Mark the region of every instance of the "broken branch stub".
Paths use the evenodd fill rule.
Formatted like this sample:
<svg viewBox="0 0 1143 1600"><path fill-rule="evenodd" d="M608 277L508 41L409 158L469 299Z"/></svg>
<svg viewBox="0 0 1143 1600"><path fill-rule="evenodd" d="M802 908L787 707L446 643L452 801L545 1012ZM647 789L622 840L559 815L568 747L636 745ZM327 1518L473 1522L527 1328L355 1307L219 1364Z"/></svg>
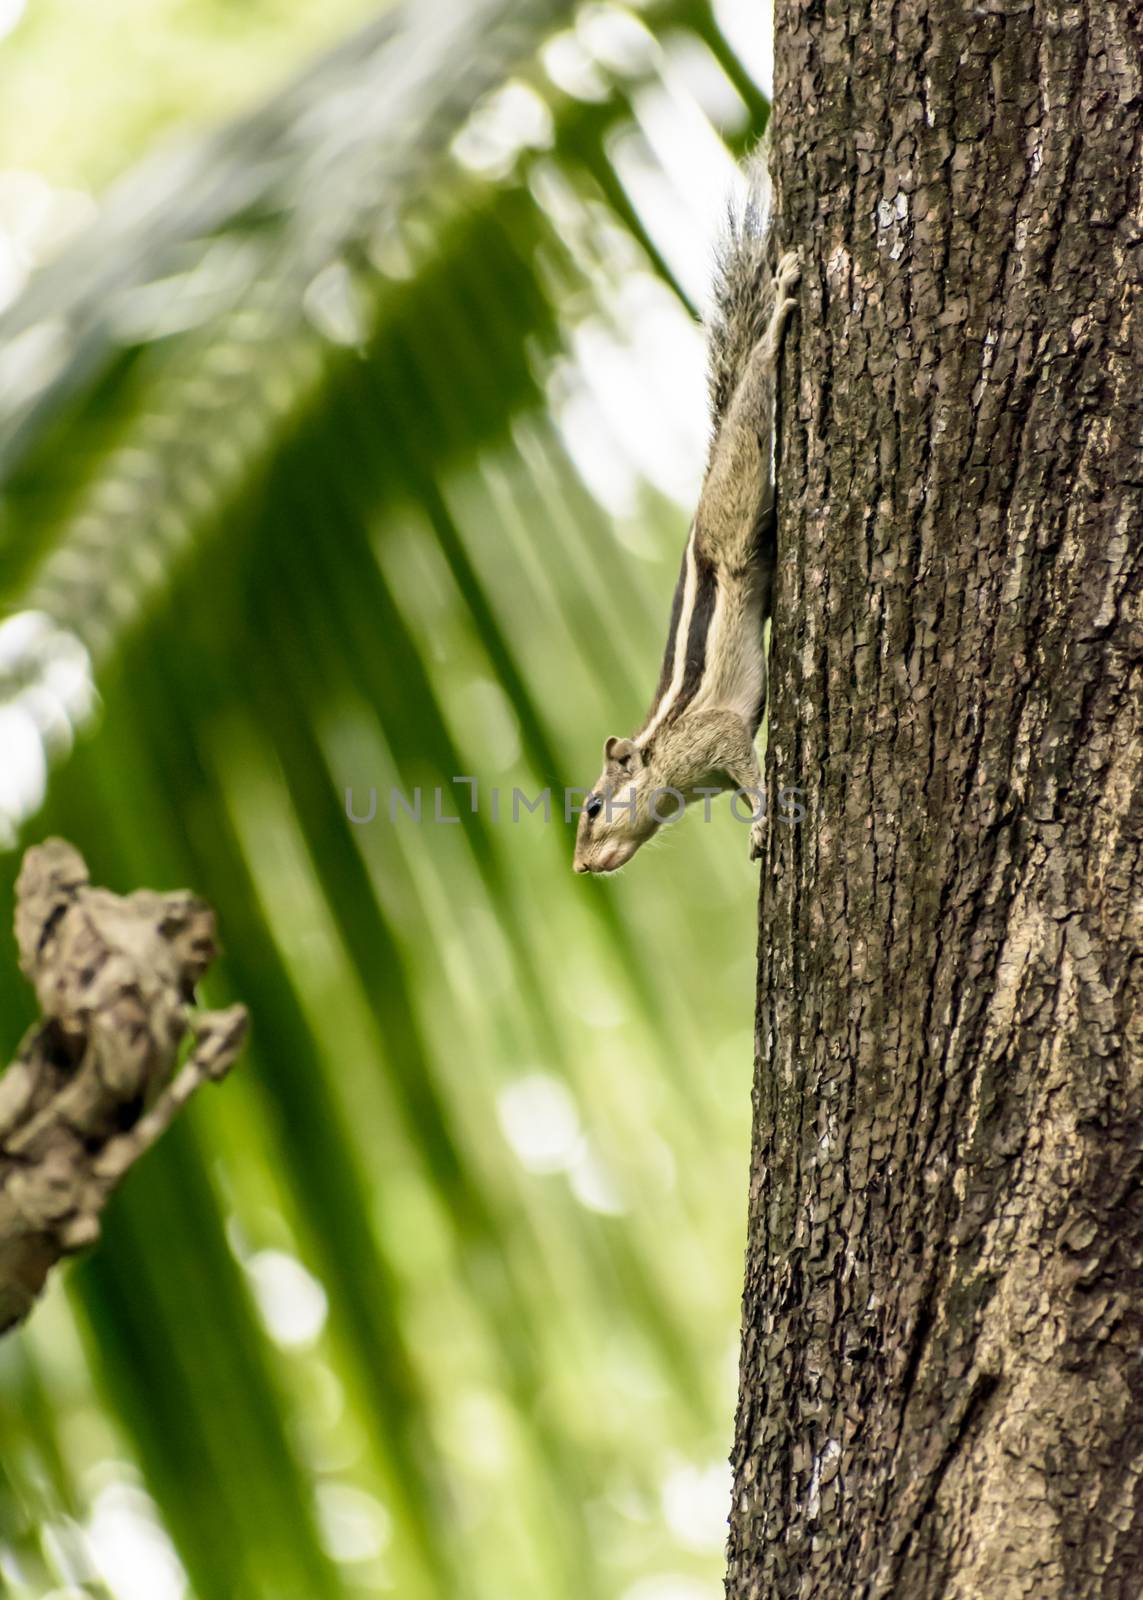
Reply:
<svg viewBox="0 0 1143 1600"><path fill-rule="evenodd" d="M15 930L21 970L33 985L43 1015L0 1080L0 1333L25 1319L55 1262L97 1240L104 1203L131 1165L154 1143L203 1081L224 1077L242 1047L248 1018L240 1004L216 1013L193 1010L195 986L216 955L214 912L203 901L184 891L162 894L144 889L124 897L92 886L83 858L72 846L57 838L27 850L16 886ZM180 1047L187 1036L193 1043L185 1063L176 1071Z"/></svg>

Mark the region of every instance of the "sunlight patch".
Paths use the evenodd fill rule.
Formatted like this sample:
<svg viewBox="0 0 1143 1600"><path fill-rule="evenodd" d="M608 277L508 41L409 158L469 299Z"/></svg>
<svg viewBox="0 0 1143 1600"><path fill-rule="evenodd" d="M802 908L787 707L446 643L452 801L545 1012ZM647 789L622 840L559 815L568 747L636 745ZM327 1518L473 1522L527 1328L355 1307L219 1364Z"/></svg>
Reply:
<svg viewBox="0 0 1143 1600"><path fill-rule="evenodd" d="M96 1497L87 1532L95 1560L117 1600L182 1600L187 1593L187 1578L168 1535L158 1521L151 1498L140 1488L120 1482L103 1489Z"/></svg>
<svg viewBox="0 0 1143 1600"><path fill-rule="evenodd" d="M91 718L97 701L88 653L81 641L42 612L24 611L0 621L0 847L11 848L21 824L38 810L45 798L49 759L70 749L75 730Z"/></svg>
<svg viewBox="0 0 1143 1600"><path fill-rule="evenodd" d="M518 81L511 81L482 100L453 140L452 150L460 164L482 176L495 179L506 178L525 149L548 149L554 140L554 123L549 106L534 89Z"/></svg>
<svg viewBox="0 0 1143 1600"><path fill-rule="evenodd" d="M731 1470L728 1463L719 1461L702 1468L685 1462L675 1465L661 1483L660 1496L664 1518L676 1541L685 1548L696 1552L721 1550L726 1542L732 1490Z"/></svg>
<svg viewBox="0 0 1143 1600"><path fill-rule="evenodd" d="M390 1543L392 1520L384 1505L372 1495L348 1484L328 1483L319 1486L316 1493L319 1522L324 1546L334 1561L345 1564L376 1560Z"/></svg>
<svg viewBox="0 0 1143 1600"><path fill-rule="evenodd" d="M271 1337L284 1348L298 1348L310 1345L318 1339L324 1328L328 1311L328 1300L322 1285L294 1256L282 1251L268 1249L257 1253L244 1263L262 1318Z"/></svg>
<svg viewBox="0 0 1143 1600"><path fill-rule="evenodd" d="M548 1074L534 1073L519 1078L501 1090L497 1097L497 1114L504 1135L522 1165L529 1172L544 1175L567 1171L575 1163L580 1147L580 1118L574 1097L566 1085Z"/></svg>

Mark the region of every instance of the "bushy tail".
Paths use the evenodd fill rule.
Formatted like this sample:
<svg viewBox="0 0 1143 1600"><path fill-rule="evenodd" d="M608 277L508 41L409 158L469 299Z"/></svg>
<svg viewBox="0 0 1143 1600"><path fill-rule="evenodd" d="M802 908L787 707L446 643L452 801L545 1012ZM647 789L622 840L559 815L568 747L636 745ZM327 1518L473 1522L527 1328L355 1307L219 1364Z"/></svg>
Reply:
<svg viewBox="0 0 1143 1600"><path fill-rule="evenodd" d="M730 206L726 230L718 249L708 340L709 381L713 429L715 434L742 374L750 351L765 331L773 305L773 255L769 240L771 189L769 177L769 140L765 136L745 162L746 196L744 204Z"/></svg>

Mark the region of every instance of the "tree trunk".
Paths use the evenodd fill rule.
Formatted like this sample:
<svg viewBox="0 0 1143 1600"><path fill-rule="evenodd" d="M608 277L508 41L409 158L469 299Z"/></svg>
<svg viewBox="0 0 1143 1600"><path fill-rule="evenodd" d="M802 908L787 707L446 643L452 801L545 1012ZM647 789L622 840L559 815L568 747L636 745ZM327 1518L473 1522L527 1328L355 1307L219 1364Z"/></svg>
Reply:
<svg viewBox="0 0 1143 1600"><path fill-rule="evenodd" d="M769 778L773 817L782 787L804 788L805 822L772 825L761 899L754 1141L728 1597L896 1600L1138 1600L1143 1590L1143 782L1143 623L1139 606L1143 507L1143 59L1140 6L1115 3L778 0L773 170L783 243L803 246L804 287L784 359Z"/></svg>

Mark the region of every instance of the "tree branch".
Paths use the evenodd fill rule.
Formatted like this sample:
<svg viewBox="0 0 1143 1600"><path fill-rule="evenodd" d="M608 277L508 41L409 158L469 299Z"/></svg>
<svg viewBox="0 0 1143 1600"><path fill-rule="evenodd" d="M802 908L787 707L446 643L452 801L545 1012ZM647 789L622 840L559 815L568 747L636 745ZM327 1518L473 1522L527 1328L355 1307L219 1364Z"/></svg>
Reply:
<svg viewBox="0 0 1143 1600"><path fill-rule="evenodd" d="M15 929L21 970L33 985L44 1019L26 1035L15 1060L0 1080L0 1334L25 1320L56 1261L97 1241L102 1207L130 1167L153 1145L204 1080L223 1078L235 1060L245 1037L248 1013L239 1005L216 1013L192 1011L195 986L216 955L214 914L206 904L184 890L163 895L144 889L124 898L92 886L85 863L74 847L59 839L28 849L16 887ZM180 1046L189 1035L194 1045L176 1075Z"/></svg>

